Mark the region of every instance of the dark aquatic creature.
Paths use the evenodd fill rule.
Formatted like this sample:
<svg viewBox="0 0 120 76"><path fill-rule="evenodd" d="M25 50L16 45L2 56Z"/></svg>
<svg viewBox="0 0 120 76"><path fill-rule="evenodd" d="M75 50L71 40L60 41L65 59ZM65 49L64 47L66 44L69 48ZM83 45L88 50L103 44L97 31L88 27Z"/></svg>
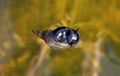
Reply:
<svg viewBox="0 0 120 76"><path fill-rule="evenodd" d="M77 32L78 30L79 29L75 30L69 27L61 26L63 27L57 27L56 29L52 30L43 30L45 31L32 30L32 32L39 36L41 38L52 48L57 49L61 49L68 48L78 43L79 41L79 36Z"/></svg>

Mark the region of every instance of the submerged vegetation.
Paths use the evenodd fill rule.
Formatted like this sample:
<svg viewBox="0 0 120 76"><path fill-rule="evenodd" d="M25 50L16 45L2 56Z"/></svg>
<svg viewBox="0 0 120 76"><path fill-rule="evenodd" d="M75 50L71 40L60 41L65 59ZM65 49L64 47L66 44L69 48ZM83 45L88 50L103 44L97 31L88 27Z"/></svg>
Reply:
<svg viewBox="0 0 120 76"><path fill-rule="evenodd" d="M35 72L33 76L97 76L90 73L94 73L93 70L97 71L96 75L105 76L119 76L119 73L120 67L115 67L120 65L120 53L119 49L120 41L120 1L118 0L63 0L1 0L0 3L0 46L0 76L26 76L30 69L36 65L37 69L34 70ZM80 38L80 44L79 44L75 47L69 48L71 49L57 50L51 49L46 46L43 41L32 33L32 30L35 29L41 30L50 28L50 27L58 25L56 24L59 23L63 25L66 25L72 28L80 28L79 32ZM96 51L93 47L97 42L98 41L103 38L104 38L103 44L99 46L100 50L97 53L101 53L96 55ZM39 58L41 54L43 49L48 51L42 54L44 54L41 62L39 62ZM115 71L110 70L113 68ZM37 64L35 63L41 63L39 64L35 65ZM110 68L112 64L112 68L108 69ZM111 65L106 65L106 64L110 64Z"/></svg>

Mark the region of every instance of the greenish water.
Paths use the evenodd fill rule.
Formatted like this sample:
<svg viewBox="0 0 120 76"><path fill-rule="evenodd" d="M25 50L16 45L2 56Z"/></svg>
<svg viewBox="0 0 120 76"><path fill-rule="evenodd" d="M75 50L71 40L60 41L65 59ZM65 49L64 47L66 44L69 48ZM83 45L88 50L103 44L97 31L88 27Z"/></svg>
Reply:
<svg viewBox="0 0 120 76"><path fill-rule="evenodd" d="M92 74L96 73L99 76L119 76L120 64L120 50L119 52L120 46L120 20L120 1L118 0L91 0L93 1L85 0L22 0L24 1L16 0L0 0L0 76L95 76ZM32 33L32 30L35 29L41 30L48 29L57 25L57 23L61 23L63 25L65 24L70 27L75 29L79 27L80 43L77 45L71 48L62 50L57 49L59 50L50 49L42 40ZM96 46L94 45L99 44Z"/></svg>

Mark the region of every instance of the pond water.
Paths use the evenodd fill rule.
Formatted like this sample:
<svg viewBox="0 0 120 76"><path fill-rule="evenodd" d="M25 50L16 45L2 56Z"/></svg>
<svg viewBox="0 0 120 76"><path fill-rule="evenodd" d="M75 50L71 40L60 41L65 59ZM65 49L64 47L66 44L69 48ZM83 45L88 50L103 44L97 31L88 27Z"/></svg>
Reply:
<svg viewBox="0 0 120 76"><path fill-rule="evenodd" d="M22 0L24 1L16 0L0 0L0 76L119 76L120 64L120 53L119 48L120 50L120 21L119 23L120 17L120 1L116 0L91 0L93 1L85 0L30 0ZM61 50L59 49L52 49L41 39L35 35L32 31L33 30L41 30L52 29L52 30L58 27L58 25L64 25L71 28L75 29L79 28L78 35L79 33L80 39L80 40L78 44L70 48Z"/></svg>

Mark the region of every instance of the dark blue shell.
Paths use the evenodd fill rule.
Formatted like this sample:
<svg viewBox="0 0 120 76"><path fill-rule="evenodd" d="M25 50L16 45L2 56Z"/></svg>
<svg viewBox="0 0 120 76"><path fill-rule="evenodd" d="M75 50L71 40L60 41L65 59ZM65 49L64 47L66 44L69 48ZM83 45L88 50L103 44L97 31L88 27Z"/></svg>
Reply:
<svg viewBox="0 0 120 76"><path fill-rule="evenodd" d="M54 40L61 43L65 43L71 45L77 44L79 40L79 36L76 30L74 30L68 27L58 27L57 29L53 30L54 38Z"/></svg>
<svg viewBox="0 0 120 76"><path fill-rule="evenodd" d="M43 30L45 31L32 30L32 32L39 36L41 38L52 48L57 49L61 49L68 48L73 45L78 43L79 39L79 34L78 36L77 30L71 29L73 28L66 27L62 26L64 27L59 27L54 30Z"/></svg>

